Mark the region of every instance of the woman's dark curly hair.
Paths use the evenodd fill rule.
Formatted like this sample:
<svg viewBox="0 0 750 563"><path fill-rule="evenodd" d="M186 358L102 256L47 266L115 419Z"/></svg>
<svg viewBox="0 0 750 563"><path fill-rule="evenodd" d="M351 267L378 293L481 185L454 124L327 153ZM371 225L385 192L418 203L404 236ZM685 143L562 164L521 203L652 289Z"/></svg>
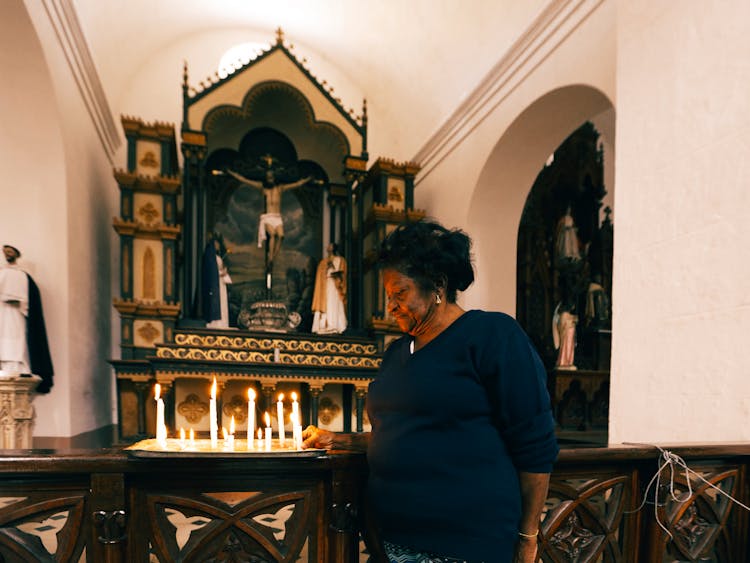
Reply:
<svg viewBox="0 0 750 563"><path fill-rule="evenodd" d="M393 269L414 279L420 288L427 293L441 288L445 290L445 295L448 302L455 303L457 291L464 291L474 280L474 273L471 261L471 240L466 233L458 229L450 230L433 221L424 220L416 222L408 222L400 225L383 240L378 256L378 263L381 268Z"/></svg>

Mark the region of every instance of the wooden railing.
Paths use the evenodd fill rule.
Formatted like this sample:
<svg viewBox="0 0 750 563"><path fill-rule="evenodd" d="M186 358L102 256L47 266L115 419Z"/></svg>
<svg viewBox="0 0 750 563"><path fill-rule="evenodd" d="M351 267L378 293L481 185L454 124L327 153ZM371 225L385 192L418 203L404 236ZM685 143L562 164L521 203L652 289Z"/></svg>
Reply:
<svg viewBox="0 0 750 563"><path fill-rule="evenodd" d="M258 561L365 562L357 532L368 519L361 503L367 465L363 454L334 452L312 457L229 458L135 458L118 449L93 451L4 451L0 457L0 561L129 561ZM654 507L655 483L648 490L647 504L639 510L649 485L663 461L657 447L563 448L555 469L540 534L542 562L643 562L708 561L730 563L748 561L748 513L718 490L748 505L748 469L750 444L667 447L701 477L692 476L690 496L683 471L675 472L673 481L665 468L658 490L658 507ZM374 561L378 549L373 527L364 527Z"/></svg>

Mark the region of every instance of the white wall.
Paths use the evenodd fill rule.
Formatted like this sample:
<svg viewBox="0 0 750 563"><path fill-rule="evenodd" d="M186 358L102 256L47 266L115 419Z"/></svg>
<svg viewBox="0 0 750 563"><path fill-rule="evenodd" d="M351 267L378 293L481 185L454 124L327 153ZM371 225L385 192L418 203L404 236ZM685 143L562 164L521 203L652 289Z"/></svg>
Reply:
<svg viewBox="0 0 750 563"><path fill-rule="evenodd" d="M750 440L750 368L745 354L750 325L750 266L747 260L750 226L746 217L750 202L750 36L747 29L750 5L745 1L709 2L701 0L661 2L623 0L618 3L616 210L615 235L613 357L610 426L611 441Z"/></svg>
<svg viewBox="0 0 750 563"><path fill-rule="evenodd" d="M39 2L30 2L27 9L21 1L6 3L0 23L0 64L5 78L0 86L0 164L3 180L3 204L0 208L0 239L19 247L23 254L23 263L40 287L55 376L51 394L37 397L34 403L37 415L34 436L70 436L111 423L112 373L105 356L110 347L110 290L111 220L116 189L109 162L93 127L47 14Z"/></svg>

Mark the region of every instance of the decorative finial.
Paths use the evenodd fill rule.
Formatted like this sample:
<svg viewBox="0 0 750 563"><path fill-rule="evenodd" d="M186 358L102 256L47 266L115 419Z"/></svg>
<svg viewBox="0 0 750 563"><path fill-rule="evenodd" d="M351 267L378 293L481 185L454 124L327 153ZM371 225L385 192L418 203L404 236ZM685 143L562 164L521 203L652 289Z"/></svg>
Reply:
<svg viewBox="0 0 750 563"><path fill-rule="evenodd" d="M183 61L184 64L183 67L183 90L187 90L188 86L188 64L186 60Z"/></svg>
<svg viewBox="0 0 750 563"><path fill-rule="evenodd" d="M284 35L284 33L281 27L278 27L276 31L276 44L279 45L283 45Z"/></svg>
<svg viewBox="0 0 750 563"><path fill-rule="evenodd" d="M365 97L363 100L362 120L363 124L367 124L367 102Z"/></svg>

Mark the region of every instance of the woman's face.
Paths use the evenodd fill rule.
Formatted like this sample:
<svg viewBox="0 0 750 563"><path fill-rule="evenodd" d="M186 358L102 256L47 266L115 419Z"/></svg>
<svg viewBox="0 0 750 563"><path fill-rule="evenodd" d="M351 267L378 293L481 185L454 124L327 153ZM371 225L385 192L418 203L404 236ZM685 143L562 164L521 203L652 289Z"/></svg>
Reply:
<svg viewBox="0 0 750 563"><path fill-rule="evenodd" d="M383 269L383 280L387 301L386 306L388 311L403 332L414 335L425 322L433 314L435 301L434 294L423 291L414 279L402 273L392 269Z"/></svg>

